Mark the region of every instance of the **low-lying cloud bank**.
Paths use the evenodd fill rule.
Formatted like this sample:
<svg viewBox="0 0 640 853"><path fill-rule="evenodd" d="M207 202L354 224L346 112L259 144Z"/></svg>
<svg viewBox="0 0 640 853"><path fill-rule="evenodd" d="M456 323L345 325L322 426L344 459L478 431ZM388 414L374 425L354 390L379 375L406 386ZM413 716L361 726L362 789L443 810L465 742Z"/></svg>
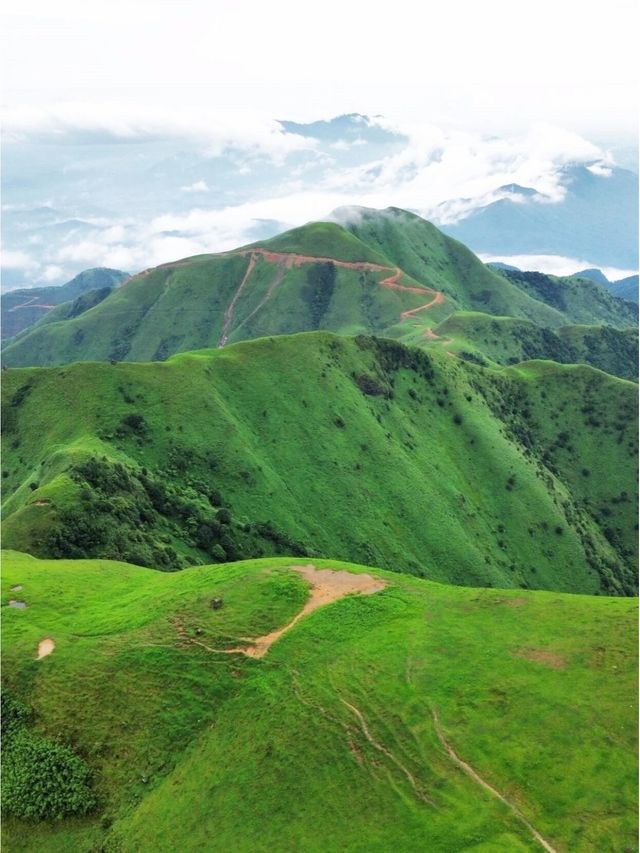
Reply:
<svg viewBox="0 0 640 853"><path fill-rule="evenodd" d="M546 125L534 125L527 134L505 138L447 130L427 124L398 125L385 119L349 116L334 120L334 134L314 134L313 126L296 125L296 132L287 132L279 122L255 122L192 111L178 114L105 105L62 104L45 109L19 108L5 112L5 213L3 275L7 287L66 280L87 266L107 266L132 272L189 255L222 251L328 215L337 207L355 205L378 208L394 206L412 210L441 225L453 224L479 207L507 198L517 203L553 205L562 202L568 190L563 171L569 164L581 164L605 181L612 174L613 156L576 134ZM573 272L566 258L535 256L538 270ZM29 158L18 154L28 149L42 165L37 184L28 181ZM54 179L46 166L57 158L64 165ZM594 265L589 259L575 261L577 267Z"/></svg>

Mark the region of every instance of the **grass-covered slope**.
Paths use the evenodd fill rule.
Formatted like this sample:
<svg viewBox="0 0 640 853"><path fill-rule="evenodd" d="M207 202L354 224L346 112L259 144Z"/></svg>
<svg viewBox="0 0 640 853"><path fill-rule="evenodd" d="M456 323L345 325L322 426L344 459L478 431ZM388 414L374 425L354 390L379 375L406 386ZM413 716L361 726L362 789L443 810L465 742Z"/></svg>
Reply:
<svg viewBox="0 0 640 853"><path fill-rule="evenodd" d="M500 275L482 263L467 247L450 237L419 216L397 208L388 208L381 211L357 207L339 209L332 215L361 241L384 255L414 278L442 291L461 308L528 319L540 324L551 326L559 325L563 322L561 313L509 283Z"/></svg>
<svg viewBox="0 0 640 853"><path fill-rule="evenodd" d="M548 305L566 318L564 323L584 325L605 324L621 329L638 326L638 304L616 297L601 285L587 278L550 276L539 272L526 272L505 269L497 273L532 297Z"/></svg>
<svg viewBox="0 0 640 853"><path fill-rule="evenodd" d="M17 853L78 853L90 850L121 851L322 851L535 851L543 848L572 851L627 851L636 846L636 603L632 600L449 587L378 570L318 560L314 566L373 575L387 585L375 594L346 596L302 618L259 659L219 652L285 626L301 610L308 591L291 558L195 568L171 575L119 563L35 560L27 555L7 553L2 580L4 697L32 712L19 720L22 740L59 744L83 767L94 807L88 815L51 822L23 822L4 809L4 847ZM3 796L10 796L14 808L39 805L46 793L73 807L54 773L22 798L15 772L35 772L33 755L17 747L14 733L5 743ZM55 645L49 656L35 660L44 637ZM10 599L26 602L25 610L6 607ZM221 609L210 608L212 596L223 599Z"/></svg>
<svg viewBox="0 0 640 853"><path fill-rule="evenodd" d="M224 345L230 342L268 335L323 329L346 335L370 332L401 338L429 313L429 322L436 322L452 310L440 295L404 274L339 226L322 222L300 228L260 245L224 255L202 256L168 264L135 276L93 309L75 317L36 327L4 347L3 362L9 366L61 364L76 360L119 360L139 361L162 360L176 352Z"/></svg>
<svg viewBox="0 0 640 853"><path fill-rule="evenodd" d="M616 281L607 283L607 289L616 297L638 303L639 276L637 274Z"/></svg>
<svg viewBox="0 0 640 853"><path fill-rule="evenodd" d="M638 381L638 332L636 328L618 329L608 326L566 326L553 330L542 327L528 321L509 317L499 317L477 312L456 312L422 336L421 345L443 349L456 355L480 363L513 364L532 359L545 359L567 364L587 364L621 378Z"/></svg>
<svg viewBox="0 0 640 853"><path fill-rule="evenodd" d="M459 309L513 317L553 329L572 322L634 326L633 306L615 298L594 283L560 282L560 295L506 276L482 264L474 254L418 216L394 208L383 211L360 209L335 212L344 225L333 222L311 223L268 240L224 254L190 257L138 274L93 307L54 316L9 342L2 351L7 366L58 365L78 360L161 361L173 354L260 337L323 329L342 335L377 334L422 346L426 331Z"/></svg>
<svg viewBox="0 0 640 853"><path fill-rule="evenodd" d="M571 361L588 363L611 374L636 381L638 377L638 327L620 330L605 326L583 326L577 325L564 327L558 330L558 335L572 350Z"/></svg>
<svg viewBox="0 0 640 853"><path fill-rule="evenodd" d="M54 307L76 299L89 291L114 287L128 277L127 273L105 268L96 268L86 270L64 285L39 287L11 291L0 295L2 339L11 338L37 322L51 311Z"/></svg>
<svg viewBox="0 0 640 853"><path fill-rule="evenodd" d="M4 544L39 555L110 557L170 570L190 563L287 553L348 559L455 583L628 593L636 589L635 546L636 386L591 369L534 362L512 369L486 370L436 351L430 354L389 341L366 338L349 339L318 333L251 341L219 350L179 355L162 364L77 364L55 369L17 369L4 372Z"/></svg>

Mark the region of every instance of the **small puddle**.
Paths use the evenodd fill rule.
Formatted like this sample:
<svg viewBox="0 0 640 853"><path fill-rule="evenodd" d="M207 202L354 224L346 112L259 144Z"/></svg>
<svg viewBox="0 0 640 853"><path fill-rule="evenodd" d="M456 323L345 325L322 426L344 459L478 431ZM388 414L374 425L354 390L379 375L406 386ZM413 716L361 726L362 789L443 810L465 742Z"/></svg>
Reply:
<svg viewBox="0 0 640 853"><path fill-rule="evenodd" d="M264 656L272 645L301 619L319 607L332 603L349 594L371 595L386 587L385 582L367 574L356 574L343 570L317 569L311 564L305 566L292 566L291 568L300 574L311 585L311 594L305 605L292 621L283 627L252 641L247 647L223 650L228 653L242 653L249 657L260 658Z"/></svg>
<svg viewBox="0 0 640 853"><path fill-rule="evenodd" d="M45 638L39 642L38 647L38 652L37 659L39 660L49 655L54 651L55 647L54 641L50 638Z"/></svg>
<svg viewBox="0 0 640 853"><path fill-rule="evenodd" d="M16 600L10 599L7 605L11 608L25 609L27 607L27 603L23 601Z"/></svg>

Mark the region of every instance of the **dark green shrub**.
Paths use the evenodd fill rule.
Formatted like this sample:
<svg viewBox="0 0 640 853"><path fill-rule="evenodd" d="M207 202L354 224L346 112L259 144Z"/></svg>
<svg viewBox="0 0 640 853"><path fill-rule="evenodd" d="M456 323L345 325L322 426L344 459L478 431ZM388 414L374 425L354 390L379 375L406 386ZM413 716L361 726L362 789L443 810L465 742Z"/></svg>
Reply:
<svg viewBox="0 0 640 853"><path fill-rule="evenodd" d="M2 739L5 743L5 738L9 738L28 723L31 713L29 708L21 702L13 698L6 690L2 690L0 697L0 718Z"/></svg>
<svg viewBox="0 0 640 853"><path fill-rule="evenodd" d="M86 763L65 746L53 743L22 728L15 736L10 737L4 747L3 763L2 806L5 814L26 820L59 820L68 816L88 814L95 806L96 800L90 787L91 771Z"/></svg>
<svg viewBox="0 0 640 853"><path fill-rule="evenodd" d="M143 416L138 413L130 413L122 418L115 432L118 437L127 437L133 435L140 437L146 436L147 432L147 425Z"/></svg>
<svg viewBox="0 0 640 853"><path fill-rule="evenodd" d="M221 524L229 525L231 522L231 515L228 509L222 507L216 514L216 520Z"/></svg>
<svg viewBox="0 0 640 853"><path fill-rule="evenodd" d="M224 550L220 544L214 544L209 551L209 553L213 561L219 563L225 562L227 560L227 556Z"/></svg>

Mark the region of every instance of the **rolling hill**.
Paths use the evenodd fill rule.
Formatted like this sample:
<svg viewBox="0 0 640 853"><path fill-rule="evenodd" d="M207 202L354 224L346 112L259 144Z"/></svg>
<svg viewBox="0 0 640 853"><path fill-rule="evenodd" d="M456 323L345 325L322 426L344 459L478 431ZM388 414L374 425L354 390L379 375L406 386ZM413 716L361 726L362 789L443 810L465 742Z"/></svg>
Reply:
<svg viewBox="0 0 640 853"><path fill-rule="evenodd" d="M12 851L158 851L193 850L274 851L460 851L626 851L636 845L637 630L636 601L543 592L483 590L454 587L334 561L278 559L197 567L173 575L108 561L44 561L6 552L2 582L4 776L3 844Z"/></svg>
<svg viewBox="0 0 640 853"><path fill-rule="evenodd" d="M4 293L0 297L2 339L11 338L38 322L43 316L47 316L54 307L66 302L75 300L92 290L101 290L114 287L129 277L127 273L105 268L95 268L84 271L62 286L48 286L14 290Z"/></svg>
<svg viewBox="0 0 640 853"><path fill-rule="evenodd" d="M553 330L511 317L501 317L475 312L456 312L431 330L425 342L424 335L420 345L445 350L462 358L484 364L491 362L504 365L517 363L533 359L551 360L567 364L587 364L621 378L638 381L638 332L635 327L621 330L608 326L564 326Z"/></svg>
<svg viewBox="0 0 640 853"><path fill-rule="evenodd" d="M453 583L631 594L636 590L636 386L587 367L532 361L515 368L485 369L435 350L431 354L387 340L316 333L263 339L214 350L178 355L163 363L75 364L59 368L10 369L4 373L3 506L5 546L45 557L106 557L172 570L188 564L281 554L340 558Z"/></svg>
<svg viewBox="0 0 640 853"><path fill-rule="evenodd" d="M54 366L78 360L161 361L173 354L260 337L322 329L343 335L374 334L419 344L432 326L461 309L525 319L544 327L557 328L568 323L607 324L620 328L636 324L637 307L613 297L596 284L586 282L583 288L571 280L554 280L551 285L510 278L485 266L471 252L419 217L393 208L383 212L360 209L338 210L334 217L342 222L313 223L264 241L223 254L189 258L139 273L94 306L79 305L70 317L56 316L23 333L3 347L3 362L9 366Z"/></svg>

